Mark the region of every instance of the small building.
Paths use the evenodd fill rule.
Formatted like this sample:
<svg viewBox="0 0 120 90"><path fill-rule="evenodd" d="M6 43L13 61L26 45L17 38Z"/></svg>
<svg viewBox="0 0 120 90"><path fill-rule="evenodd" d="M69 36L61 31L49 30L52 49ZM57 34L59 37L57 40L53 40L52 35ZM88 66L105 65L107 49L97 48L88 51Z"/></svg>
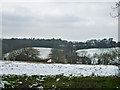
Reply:
<svg viewBox="0 0 120 90"><path fill-rule="evenodd" d="M56 62L51 59L50 58L47 62L51 63L55 63Z"/></svg>

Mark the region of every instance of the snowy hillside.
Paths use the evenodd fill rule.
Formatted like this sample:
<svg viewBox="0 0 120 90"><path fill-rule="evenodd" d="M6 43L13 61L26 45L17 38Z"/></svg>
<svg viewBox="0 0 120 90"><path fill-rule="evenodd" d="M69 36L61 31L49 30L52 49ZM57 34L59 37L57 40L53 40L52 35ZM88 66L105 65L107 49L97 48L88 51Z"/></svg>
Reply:
<svg viewBox="0 0 120 90"><path fill-rule="evenodd" d="M100 48L102 49L98 48L94 48L90 49L83 49L75 51L78 53L79 56L80 52L84 52L84 51L88 53L86 54L92 56L96 53L97 54L110 52L111 51L115 49L119 49L117 48Z"/></svg>
<svg viewBox="0 0 120 90"><path fill-rule="evenodd" d="M35 63L20 62L16 61L0 61L1 69L0 75L5 74L7 75L10 74L23 75L21 74L34 75L54 75L63 74L65 76L71 76L69 75L78 76L89 76L93 75L100 76L108 76L117 75L118 73L118 67L114 65L82 65L76 64L78 65L74 64L51 64Z"/></svg>
<svg viewBox="0 0 120 90"><path fill-rule="evenodd" d="M95 53L98 54L106 52L109 52L110 50L119 49L117 48L108 48L102 49L95 48L91 49L82 49L75 51L79 54L78 55L82 54L80 53L86 51L88 56L89 55L92 57ZM40 56L39 57L43 59L44 59L48 58L50 53L51 53L51 50L52 48L36 47L33 47L33 48L38 50L39 52L40 50ZM3 56L6 58L8 58L9 53L8 53Z"/></svg>
<svg viewBox="0 0 120 90"><path fill-rule="evenodd" d="M44 59L48 58L52 48L48 48L38 47L33 47L33 48L38 50L40 52L40 56L39 57L43 59ZM6 58L8 60L9 53L6 53L4 56L4 58Z"/></svg>
<svg viewBox="0 0 120 90"><path fill-rule="evenodd" d="M51 51L51 48L47 48L37 47L33 47L33 48L38 50L40 52L40 56L39 57L43 59L44 59L48 58Z"/></svg>

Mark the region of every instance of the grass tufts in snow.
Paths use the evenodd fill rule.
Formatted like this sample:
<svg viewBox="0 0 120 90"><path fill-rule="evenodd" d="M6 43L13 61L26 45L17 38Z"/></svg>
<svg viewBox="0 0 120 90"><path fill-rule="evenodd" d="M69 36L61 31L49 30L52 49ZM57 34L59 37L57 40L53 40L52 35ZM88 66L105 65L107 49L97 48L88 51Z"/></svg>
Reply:
<svg viewBox="0 0 120 90"><path fill-rule="evenodd" d="M91 76L84 77L72 76L70 77L61 75L51 76L34 75L29 76L25 75L4 75L2 76L2 80L1 84L3 85L4 82L8 82L2 87L7 88L120 88L120 77L115 76L115 77L89 77Z"/></svg>

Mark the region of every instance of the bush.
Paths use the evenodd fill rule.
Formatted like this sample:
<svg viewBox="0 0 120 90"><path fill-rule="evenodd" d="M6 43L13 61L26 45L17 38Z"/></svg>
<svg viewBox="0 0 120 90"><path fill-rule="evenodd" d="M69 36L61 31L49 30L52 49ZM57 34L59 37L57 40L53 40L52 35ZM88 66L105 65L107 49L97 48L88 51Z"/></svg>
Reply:
<svg viewBox="0 0 120 90"><path fill-rule="evenodd" d="M99 64L118 64L120 59L120 56L118 51L120 50L118 49L110 49L109 51L109 48L107 52L101 52L100 54L96 54L96 52L93 56L93 59L98 61L96 62Z"/></svg>
<svg viewBox="0 0 120 90"><path fill-rule="evenodd" d="M30 48L32 47L26 47L28 48L24 48L17 50L15 50L9 53L8 59L11 60L16 60L21 61L19 60L29 61L36 60L40 60L39 56L38 58L39 54L39 51L36 49Z"/></svg>

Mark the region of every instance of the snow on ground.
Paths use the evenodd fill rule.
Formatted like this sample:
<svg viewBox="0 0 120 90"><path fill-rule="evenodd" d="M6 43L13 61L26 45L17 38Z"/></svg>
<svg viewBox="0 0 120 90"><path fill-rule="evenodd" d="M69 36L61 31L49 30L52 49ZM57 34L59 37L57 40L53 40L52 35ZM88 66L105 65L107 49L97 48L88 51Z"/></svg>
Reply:
<svg viewBox="0 0 120 90"><path fill-rule="evenodd" d="M33 48L38 50L40 52L40 56L39 57L43 59L44 59L48 58L51 51L51 48L47 48L37 47L33 47Z"/></svg>
<svg viewBox="0 0 120 90"><path fill-rule="evenodd" d="M101 49L97 48L93 48L91 49L81 49L76 51L78 54L79 55L82 53L80 52L86 51L88 56L89 55L92 57L95 53L98 54L108 52L111 50L117 49L119 48L107 48ZM36 47L33 47L33 48L38 50L39 52L40 50L40 56L39 57L43 59L44 59L48 58L50 53L51 53L51 50L52 48ZM9 53L6 53L4 56L7 60Z"/></svg>
<svg viewBox="0 0 120 90"><path fill-rule="evenodd" d="M94 75L101 76L107 76L118 75L118 67L114 65L83 65L77 64L79 65L73 64L51 64L35 63L22 62L16 61L0 61L1 69L0 75L6 74L6 75L10 74L23 75L21 74L34 75L54 75L63 74L65 76L71 76L69 75L78 76L90 76L94 74Z"/></svg>
<svg viewBox="0 0 120 90"><path fill-rule="evenodd" d="M51 49L53 48L49 48L37 47L33 47L31 48L37 49L40 53L39 57L43 59L44 59L48 58L50 53L51 53ZM4 56L4 58L6 58L8 60L9 53L6 53Z"/></svg>
<svg viewBox="0 0 120 90"><path fill-rule="evenodd" d="M79 53L78 54L79 56L80 52L84 52L84 51L88 53L86 54L92 56L96 53L97 54L105 53L108 53L113 50L115 49L119 49L117 48L94 48L90 49L82 49L75 51Z"/></svg>

